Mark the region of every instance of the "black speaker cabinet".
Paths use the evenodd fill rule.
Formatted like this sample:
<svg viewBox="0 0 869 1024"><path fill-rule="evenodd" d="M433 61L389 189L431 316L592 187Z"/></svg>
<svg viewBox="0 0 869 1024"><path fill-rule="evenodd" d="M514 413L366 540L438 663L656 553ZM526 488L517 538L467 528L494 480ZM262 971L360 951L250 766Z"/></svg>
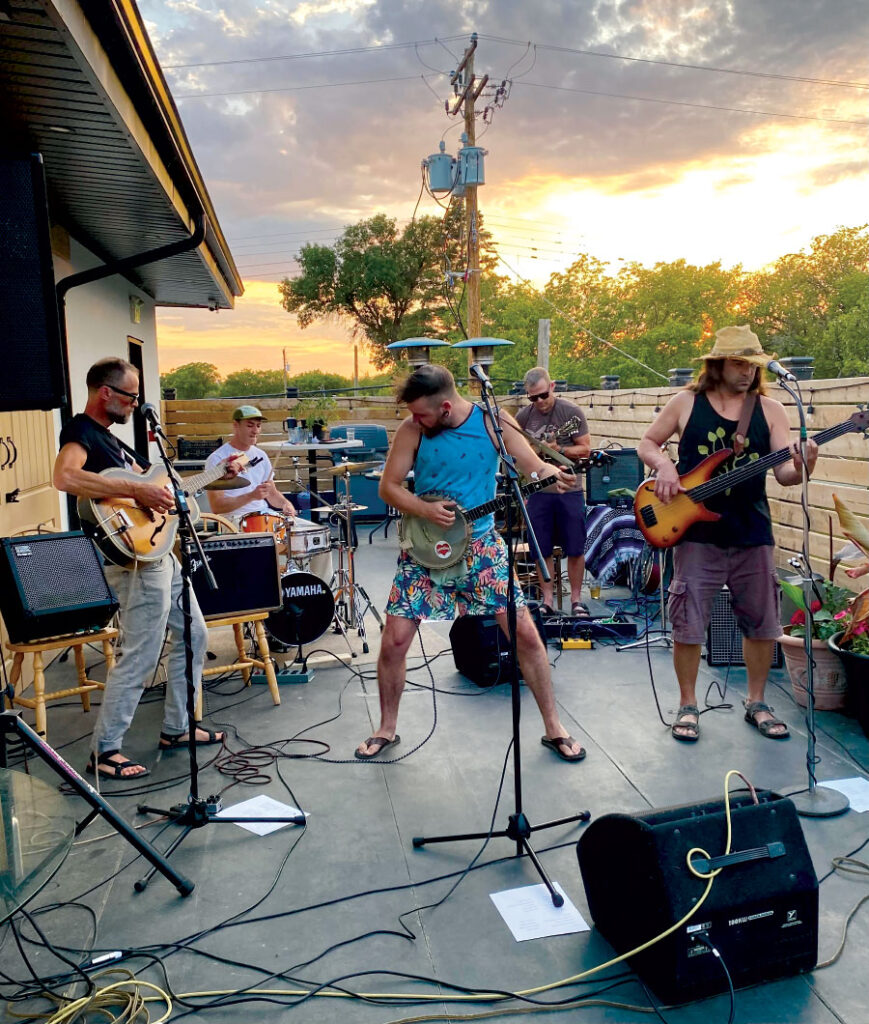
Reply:
<svg viewBox="0 0 869 1024"><path fill-rule="evenodd" d="M742 638L732 606L730 591L726 586L716 595L707 632L706 659L709 666L744 666L742 647ZM783 665L783 654L780 644L774 643L773 667L780 669Z"/></svg>
<svg viewBox="0 0 869 1024"><path fill-rule="evenodd" d="M206 618L221 618L250 612L271 611L281 608L282 600L276 540L272 533L252 533L248 534L227 534L200 538L219 589L209 589L198 553L194 548L191 554L191 580L201 611Z"/></svg>
<svg viewBox="0 0 869 1024"><path fill-rule="evenodd" d="M511 681L511 660L509 644L498 624L494 615L475 616L467 615L456 619L449 633L456 669L479 687L488 687Z"/></svg>
<svg viewBox="0 0 869 1024"><path fill-rule="evenodd" d="M714 880L708 897L684 926L628 961L645 983L666 1003L681 1003L728 989L720 963L698 936L703 935L718 949L737 987L809 970L816 964L818 933L818 882L793 803L769 791L758 792L759 804L741 793L731 796L732 835L731 854L752 853L724 867ZM727 831L723 799L651 811L640 815L608 814L591 823L578 843L577 852L589 908L596 927L620 955L651 940L681 920L703 895L707 882L694 876L686 866L687 851L699 846L714 859L724 853Z"/></svg>
<svg viewBox="0 0 869 1024"><path fill-rule="evenodd" d="M92 541L80 531L58 534L42 534L0 539L0 607L10 640L14 643L23 643L105 626L118 609L117 598L105 579L101 559Z"/></svg>
<svg viewBox="0 0 869 1024"><path fill-rule="evenodd" d="M586 471L585 500L587 504L603 504L620 501L609 497L609 492L616 489L625 488L635 491L644 480L644 465L633 448L612 448L604 450L604 454L612 460L601 466L590 466Z"/></svg>
<svg viewBox="0 0 869 1024"><path fill-rule="evenodd" d="M33 154L25 158L0 158L0 253L3 269L0 275L0 336L3 340L3 371L0 377L0 411L6 411L56 408L65 401L65 379L59 318L54 279L44 171L41 155Z"/></svg>

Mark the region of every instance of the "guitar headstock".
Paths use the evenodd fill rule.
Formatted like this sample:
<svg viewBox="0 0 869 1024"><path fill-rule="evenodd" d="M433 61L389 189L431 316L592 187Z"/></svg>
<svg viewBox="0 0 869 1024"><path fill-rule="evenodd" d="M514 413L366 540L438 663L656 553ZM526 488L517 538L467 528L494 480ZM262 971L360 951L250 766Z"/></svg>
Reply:
<svg viewBox="0 0 869 1024"><path fill-rule="evenodd" d="M848 418L855 432L862 432L865 436L869 436L869 408L861 404L856 411Z"/></svg>

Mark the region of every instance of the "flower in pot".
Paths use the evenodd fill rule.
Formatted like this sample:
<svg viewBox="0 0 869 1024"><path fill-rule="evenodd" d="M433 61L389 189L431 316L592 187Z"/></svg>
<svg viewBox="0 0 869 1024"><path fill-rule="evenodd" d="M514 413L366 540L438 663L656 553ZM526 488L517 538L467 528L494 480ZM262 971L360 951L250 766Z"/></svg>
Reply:
<svg viewBox="0 0 869 1024"><path fill-rule="evenodd" d="M829 638L842 629L836 615L845 611L851 595L850 591L835 585L831 580L825 579L813 584L811 649L813 662L813 687L815 708L819 710L845 710L847 694L847 682L841 659L828 645ZM806 688L807 666L806 649L807 609L803 589L788 581L781 581L782 590L796 606L796 611L779 639L792 685L794 699L803 707L807 702Z"/></svg>

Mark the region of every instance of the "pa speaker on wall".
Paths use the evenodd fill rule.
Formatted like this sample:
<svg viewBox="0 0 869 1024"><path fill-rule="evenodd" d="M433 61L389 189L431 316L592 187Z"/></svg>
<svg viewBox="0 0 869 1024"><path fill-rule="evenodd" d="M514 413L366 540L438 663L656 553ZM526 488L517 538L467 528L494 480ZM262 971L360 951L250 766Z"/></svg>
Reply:
<svg viewBox="0 0 869 1024"><path fill-rule="evenodd" d="M213 590L209 588L202 563L195 548L191 552L191 582L200 608L205 618L218 618L238 615L249 612L272 611L282 607L281 585L275 536L270 533L228 534L200 538L218 587Z"/></svg>
<svg viewBox="0 0 869 1024"><path fill-rule="evenodd" d="M809 970L816 965L818 933L818 883L793 802L770 791L758 791L756 804L749 794L733 794L730 798L732 833L729 855L725 855L728 827L723 799L651 811L638 815L608 814L591 823L578 843L577 852L590 912L599 931L621 955L648 943L648 948L630 958L630 965L659 998L668 1003L679 1003L727 990L727 979L707 942L716 948L737 987ZM691 863L703 875L720 866L706 897L707 881L689 871L686 857L695 846L712 858L711 864L695 852ZM672 933L657 941L657 937L682 922ZM683 920L695 906L698 912Z"/></svg>
<svg viewBox="0 0 869 1024"><path fill-rule="evenodd" d="M0 607L10 640L14 643L23 643L105 626L119 608L116 597L106 581L101 560L92 540L79 531L58 534L42 534L0 539Z"/></svg>
<svg viewBox="0 0 869 1024"><path fill-rule="evenodd" d="M42 158L38 153L25 158L0 158L0 254L3 268L0 274L0 335L2 339L3 371L0 377L0 411L58 408L65 400L65 377L59 314L54 280L45 179Z"/></svg>
<svg viewBox="0 0 869 1024"><path fill-rule="evenodd" d="M634 492L644 480L644 465L638 456L636 448L610 448L603 451L606 460L603 465L591 465L586 471L586 486L585 499L587 504L605 504L612 501L609 491L625 488Z"/></svg>

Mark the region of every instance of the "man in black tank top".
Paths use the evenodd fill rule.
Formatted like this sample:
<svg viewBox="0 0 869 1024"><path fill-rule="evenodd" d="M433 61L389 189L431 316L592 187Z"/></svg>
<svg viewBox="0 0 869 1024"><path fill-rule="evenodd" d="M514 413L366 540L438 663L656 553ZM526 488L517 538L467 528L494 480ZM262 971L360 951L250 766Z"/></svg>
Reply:
<svg viewBox="0 0 869 1024"><path fill-rule="evenodd" d="M669 588L668 608L671 621L675 670L680 689L680 706L671 733L676 740L695 741L699 736L699 711L696 701L696 683L701 651L715 597L725 583L730 590L734 612L743 635L743 653L748 677L744 719L767 738L786 739L789 731L764 701L766 679L771 666L775 639L781 634L778 585L773 554L773 539L764 475L760 473L705 503L722 517L718 521L694 523L674 548L674 573ZM638 454L656 474L655 495L666 504L681 491L680 477L723 448L735 451L715 472L727 472L782 448L792 448L793 461L779 464L773 470L778 483L787 487L802 482L802 464L798 442L791 443L789 423L784 405L764 395L763 370L773 357L764 353L757 336L747 325L719 329L713 349L706 356L698 379L670 400L638 444ZM662 448L674 435L679 437L678 467ZM817 458L817 444L807 442L807 469L811 474ZM743 429L741 418L750 411L750 417Z"/></svg>

